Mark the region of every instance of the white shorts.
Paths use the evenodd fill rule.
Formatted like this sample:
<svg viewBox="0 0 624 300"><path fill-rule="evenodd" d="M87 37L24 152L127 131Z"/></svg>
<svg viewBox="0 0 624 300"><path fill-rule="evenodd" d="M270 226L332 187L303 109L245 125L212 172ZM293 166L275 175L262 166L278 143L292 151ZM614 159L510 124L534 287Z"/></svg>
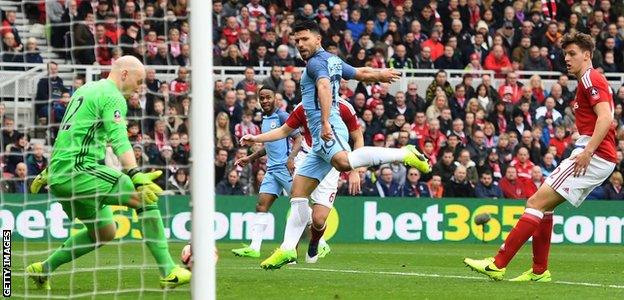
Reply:
<svg viewBox="0 0 624 300"><path fill-rule="evenodd" d="M568 158L562 161L560 165L545 179L545 183L547 184L574 206L579 207L587 196L597 187L601 185L612 173L615 167L615 164L597 156L593 155L585 173L587 174L574 177L573 173L574 167L574 162ZM571 156L583 152L582 148L573 149Z"/></svg>
<svg viewBox="0 0 624 300"><path fill-rule="evenodd" d="M317 204L322 205L329 208L333 208L333 204L337 192L337 188L340 174L341 173L334 168L333 167L330 171L323 179L312 193L310 197L311 204ZM300 151L295 159L295 171L293 175L298 173L296 172L302 164L306 157L307 153Z"/></svg>

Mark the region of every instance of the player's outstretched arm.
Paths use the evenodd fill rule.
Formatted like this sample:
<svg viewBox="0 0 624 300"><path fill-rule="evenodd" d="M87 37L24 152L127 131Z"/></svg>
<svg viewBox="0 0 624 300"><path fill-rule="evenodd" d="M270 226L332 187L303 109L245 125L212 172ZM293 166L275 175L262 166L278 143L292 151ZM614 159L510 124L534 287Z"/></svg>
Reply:
<svg viewBox="0 0 624 300"><path fill-rule="evenodd" d="M295 129L285 124L280 127L272 130L268 132L257 135L253 135L249 134L243 136L240 140L241 145L251 146L255 143L261 143L270 142L278 140L283 139L289 136Z"/></svg>
<svg viewBox="0 0 624 300"><path fill-rule="evenodd" d="M369 67L359 67L361 68L356 68L355 79L359 81L368 82L382 82L391 83L400 79L401 77L401 73L391 68L389 69L376 69Z"/></svg>

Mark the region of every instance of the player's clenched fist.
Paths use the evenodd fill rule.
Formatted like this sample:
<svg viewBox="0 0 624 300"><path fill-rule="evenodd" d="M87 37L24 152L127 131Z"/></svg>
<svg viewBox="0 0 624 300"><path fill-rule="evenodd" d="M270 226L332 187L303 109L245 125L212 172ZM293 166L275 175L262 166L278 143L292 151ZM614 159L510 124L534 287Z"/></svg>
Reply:
<svg viewBox="0 0 624 300"><path fill-rule="evenodd" d="M129 170L127 174L131 179L137 192L143 203L148 204L152 204L158 200L158 196L164 191L157 185L153 181L162 175L162 171L159 170L147 173L141 172L138 168L134 168Z"/></svg>
<svg viewBox="0 0 624 300"><path fill-rule="evenodd" d="M255 136L250 134L247 134L240 138L239 144L242 146L252 146L255 142Z"/></svg>

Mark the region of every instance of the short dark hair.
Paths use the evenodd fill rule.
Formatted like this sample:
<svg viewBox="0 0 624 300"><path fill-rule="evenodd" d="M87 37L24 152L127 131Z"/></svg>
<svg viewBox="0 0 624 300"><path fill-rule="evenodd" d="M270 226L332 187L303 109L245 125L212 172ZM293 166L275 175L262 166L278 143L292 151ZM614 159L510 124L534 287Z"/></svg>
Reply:
<svg viewBox="0 0 624 300"><path fill-rule="evenodd" d="M492 172L490 170L486 170L481 173L481 177L483 177L485 175L493 176Z"/></svg>
<svg viewBox="0 0 624 300"><path fill-rule="evenodd" d="M293 27L293 33L295 33L301 31L308 30L311 32L318 33L320 32L318 24L313 20L303 20L295 23Z"/></svg>
<svg viewBox="0 0 624 300"><path fill-rule="evenodd" d="M578 32L571 32L573 33L568 33L564 35L561 42L562 44L562 49L565 49L569 45L574 44L578 46L581 50L590 52L590 54L593 54L595 47L595 41L590 35Z"/></svg>
<svg viewBox="0 0 624 300"><path fill-rule="evenodd" d="M258 90L258 95L262 90L266 90L270 91L274 94L275 94L275 90L270 87L266 85L261 86Z"/></svg>

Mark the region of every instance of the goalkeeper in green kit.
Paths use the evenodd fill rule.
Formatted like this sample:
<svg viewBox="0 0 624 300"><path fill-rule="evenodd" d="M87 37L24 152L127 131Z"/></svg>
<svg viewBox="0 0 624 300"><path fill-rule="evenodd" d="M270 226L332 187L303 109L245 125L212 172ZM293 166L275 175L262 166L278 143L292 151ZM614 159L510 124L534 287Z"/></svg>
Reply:
<svg viewBox="0 0 624 300"><path fill-rule="evenodd" d="M139 171L127 133L125 117L127 110L126 99L142 85L145 74L144 65L134 56L124 56L115 61L108 78L86 84L74 93L62 120L48 168L33 181L31 190L36 191L47 183L52 194L56 197L71 220L79 219L86 227L67 239L62 246L49 256L45 261L33 263L26 268L26 272L38 288L50 290L49 275L58 267L92 251L115 238L116 228L110 205L122 205L135 209L142 225L142 234L146 244L157 263L160 273L160 284L162 288L172 288L190 282L191 272L176 265L170 255L160 212L157 205L158 196L163 190L152 181L161 175L160 171L145 173ZM111 145L123 168L123 173L98 163L104 160L106 144Z"/></svg>

